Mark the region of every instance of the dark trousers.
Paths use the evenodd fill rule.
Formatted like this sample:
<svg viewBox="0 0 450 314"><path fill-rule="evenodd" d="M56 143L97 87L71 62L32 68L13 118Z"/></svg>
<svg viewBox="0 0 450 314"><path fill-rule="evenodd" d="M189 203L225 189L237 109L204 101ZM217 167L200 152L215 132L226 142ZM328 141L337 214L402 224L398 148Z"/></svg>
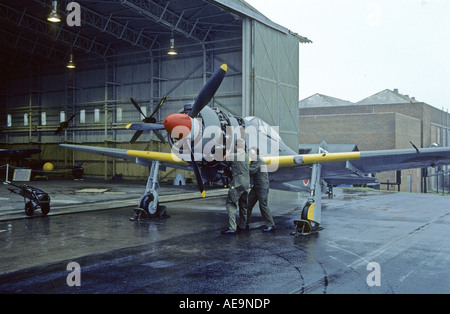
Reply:
<svg viewBox="0 0 450 314"><path fill-rule="evenodd" d="M247 203L248 193L245 188L239 187L241 188L230 188L226 202L226 208L229 218L229 230L236 230L238 225L242 229L244 229L247 223ZM237 225L236 221L237 203L239 203L239 224Z"/></svg>
<svg viewBox="0 0 450 314"><path fill-rule="evenodd" d="M253 186L248 196L247 222L249 223L253 208L259 200L259 206L264 222L267 227L275 226L270 210L268 206L268 198L269 188L257 187Z"/></svg>

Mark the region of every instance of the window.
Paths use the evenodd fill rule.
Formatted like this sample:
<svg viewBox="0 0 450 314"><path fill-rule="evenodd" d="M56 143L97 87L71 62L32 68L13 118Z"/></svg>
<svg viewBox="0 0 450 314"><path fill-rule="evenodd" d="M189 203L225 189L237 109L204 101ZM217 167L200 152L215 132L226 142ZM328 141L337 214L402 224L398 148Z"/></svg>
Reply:
<svg viewBox="0 0 450 314"><path fill-rule="evenodd" d="M65 112L64 111L60 111L60 122L65 122L66 121L65 116Z"/></svg>
<svg viewBox="0 0 450 314"><path fill-rule="evenodd" d="M82 124L86 123L86 113L84 109L82 110L80 110L80 124Z"/></svg>
<svg viewBox="0 0 450 314"><path fill-rule="evenodd" d="M46 125L46 112L41 112L41 125L44 126Z"/></svg>
<svg viewBox="0 0 450 314"><path fill-rule="evenodd" d="M94 122L96 123L100 122L100 110L98 109L94 109Z"/></svg>
<svg viewBox="0 0 450 314"><path fill-rule="evenodd" d="M24 113L24 126L28 126L28 113Z"/></svg>
<svg viewBox="0 0 450 314"><path fill-rule="evenodd" d="M11 114L7 114L7 127L12 127L12 116Z"/></svg>
<svg viewBox="0 0 450 314"><path fill-rule="evenodd" d="M122 120L122 108L120 107L119 106L116 110L116 115L117 113L116 120L117 122L121 122Z"/></svg>
<svg viewBox="0 0 450 314"><path fill-rule="evenodd" d="M441 128L439 127L436 128L437 132L437 144L441 144Z"/></svg>
<svg viewBox="0 0 450 314"><path fill-rule="evenodd" d="M142 106L140 107L143 114L142 118L145 118L147 114L147 112L146 114L147 108L144 106Z"/></svg>

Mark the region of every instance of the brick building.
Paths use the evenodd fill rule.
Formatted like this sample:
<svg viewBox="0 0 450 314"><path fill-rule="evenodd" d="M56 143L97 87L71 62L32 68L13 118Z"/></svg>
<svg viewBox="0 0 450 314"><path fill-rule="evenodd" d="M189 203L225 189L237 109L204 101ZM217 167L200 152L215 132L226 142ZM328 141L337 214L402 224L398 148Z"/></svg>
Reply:
<svg viewBox="0 0 450 314"><path fill-rule="evenodd" d="M438 109L407 95L402 95L396 89L392 90L387 89L355 103L319 94L313 95L301 101L299 105L299 144L316 144L325 139L330 144L356 144L360 150L375 150L412 148L411 142L419 148L430 147L434 142L441 146L450 146L450 118L448 113ZM441 188L443 182L441 177L432 176L423 181L423 169L402 170L400 190L408 192L422 192L426 190ZM379 182L397 182L396 172L378 174ZM428 168L428 175L434 175L437 169ZM386 189L388 185L382 185L382 189Z"/></svg>

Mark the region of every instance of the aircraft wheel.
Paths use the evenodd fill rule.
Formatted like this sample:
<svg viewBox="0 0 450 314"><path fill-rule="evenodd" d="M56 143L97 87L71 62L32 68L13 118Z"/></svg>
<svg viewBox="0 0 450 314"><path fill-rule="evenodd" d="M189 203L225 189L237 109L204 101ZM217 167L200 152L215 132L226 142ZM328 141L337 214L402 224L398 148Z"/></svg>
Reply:
<svg viewBox="0 0 450 314"><path fill-rule="evenodd" d="M34 212L35 208L31 201L30 201L26 203L25 208L25 214L28 216L32 216Z"/></svg>
<svg viewBox="0 0 450 314"><path fill-rule="evenodd" d="M310 232L313 232L318 230L319 228L319 224L310 219L308 219L308 214L310 210L314 210L314 202L313 200L309 200L305 205L303 208L301 216L301 219L304 220L309 221L311 228Z"/></svg>
<svg viewBox="0 0 450 314"><path fill-rule="evenodd" d="M146 211L141 208L136 208L134 214L132 215L134 216L129 219L132 221L139 221L143 220L148 219L148 215Z"/></svg>
<svg viewBox="0 0 450 314"><path fill-rule="evenodd" d="M158 217L159 215L158 209L159 207L159 202L156 207L157 208L152 208L152 206L151 206L154 200L154 198L153 194L149 193L150 194L146 194L141 203L141 208L144 209L150 219L151 218Z"/></svg>
<svg viewBox="0 0 450 314"><path fill-rule="evenodd" d="M314 204L314 201L310 200L304 205L304 206L302 210L301 217L301 219L305 220L309 220L307 219L308 215L308 212L312 204Z"/></svg>

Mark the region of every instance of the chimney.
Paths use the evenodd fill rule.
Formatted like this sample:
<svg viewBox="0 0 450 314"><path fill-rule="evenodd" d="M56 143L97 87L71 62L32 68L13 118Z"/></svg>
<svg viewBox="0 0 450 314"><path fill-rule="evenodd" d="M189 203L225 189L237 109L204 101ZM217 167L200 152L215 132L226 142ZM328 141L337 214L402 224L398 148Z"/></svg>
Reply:
<svg viewBox="0 0 450 314"><path fill-rule="evenodd" d="M393 92L398 94L398 89L396 87L393 91Z"/></svg>

